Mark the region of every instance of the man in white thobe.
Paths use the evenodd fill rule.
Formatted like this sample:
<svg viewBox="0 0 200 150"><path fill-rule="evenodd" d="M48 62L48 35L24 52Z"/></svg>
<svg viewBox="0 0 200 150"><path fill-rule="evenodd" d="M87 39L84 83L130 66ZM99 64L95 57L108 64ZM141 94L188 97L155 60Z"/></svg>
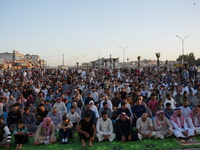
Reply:
<svg viewBox="0 0 200 150"><path fill-rule="evenodd" d="M183 116L180 108L176 108L178 109L175 109L173 114L170 118L170 121L174 129L174 135L178 138L190 138L188 137L194 136L194 130L190 128L188 128L187 124Z"/></svg>
<svg viewBox="0 0 200 150"><path fill-rule="evenodd" d="M153 123L154 125L154 129L158 138L164 139L164 137L168 137L173 135L173 130L172 126L170 122L164 114L164 111L160 110L162 111L158 111L156 114L156 118L155 116Z"/></svg>
<svg viewBox="0 0 200 150"><path fill-rule="evenodd" d="M113 125L111 119L108 118L108 113L105 111L103 111L102 114L102 118L99 118L96 125L97 137L99 141L100 142L104 140L109 140L111 143L114 139L115 137L115 134L113 132Z"/></svg>
<svg viewBox="0 0 200 150"><path fill-rule="evenodd" d="M183 106L180 107L180 108L182 112L182 114L186 120L188 114L192 111L191 110L189 107L189 100L188 102L187 100L183 102Z"/></svg>
<svg viewBox="0 0 200 150"><path fill-rule="evenodd" d="M192 111L188 114L187 118L187 122L189 127L194 130L195 134L195 135L199 135L200 133L200 108L198 107L193 107Z"/></svg>

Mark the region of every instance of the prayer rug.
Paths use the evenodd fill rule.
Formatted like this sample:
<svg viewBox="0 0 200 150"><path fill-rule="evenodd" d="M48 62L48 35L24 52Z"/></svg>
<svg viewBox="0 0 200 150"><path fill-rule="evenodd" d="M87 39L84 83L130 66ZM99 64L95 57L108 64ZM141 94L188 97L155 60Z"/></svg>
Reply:
<svg viewBox="0 0 200 150"><path fill-rule="evenodd" d="M173 139L180 145L184 145L182 146L187 145L200 145L200 141L198 140L194 137L192 137L188 139L180 139L173 137Z"/></svg>

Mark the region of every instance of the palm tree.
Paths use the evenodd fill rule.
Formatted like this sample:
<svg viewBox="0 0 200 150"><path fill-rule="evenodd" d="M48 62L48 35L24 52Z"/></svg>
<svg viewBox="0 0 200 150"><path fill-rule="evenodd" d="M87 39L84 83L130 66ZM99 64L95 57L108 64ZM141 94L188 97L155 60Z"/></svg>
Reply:
<svg viewBox="0 0 200 150"><path fill-rule="evenodd" d="M138 62L138 68L140 68L140 62L141 56L137 56Z"/></svg>
<svg viewBox="0 0 200 150"><path fill-rule="evenodd" d="M159 59L160 57L160 52L156 53L155 54L157 58L157 67L159 67L160 63Z"/></svg>

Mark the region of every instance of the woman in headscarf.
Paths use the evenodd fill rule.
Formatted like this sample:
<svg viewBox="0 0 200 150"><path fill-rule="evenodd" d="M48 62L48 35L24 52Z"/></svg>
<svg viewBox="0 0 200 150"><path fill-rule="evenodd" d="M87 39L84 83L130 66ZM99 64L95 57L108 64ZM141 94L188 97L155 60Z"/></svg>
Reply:
<svg viewBox="0 0 200 150"><path fill-rule="evenodd" d="M194 130L195 134L196 135L200 134L200 108L198 107L193 107L192 111L188 114L187 118L187 122L190 128L192 128Z"/></svg>
<svg viewBox="0 0 200 150"><path fill-rule="evenodd" d="M44 122L41 122L38 128L34 137L34 145L38 145L43 144L48 145L53 143L56 142L55 127L55 126L52 121L50 117L45 117L43 121Z"/></svg>
<svg viewBox="0 0 200 150"><path fill-rule="evenodd" d="M89 102L90 106L90 110L94 111L94 112L96 116L96 120L98 120L99 116L99 113L97 108L94 104L94 101L91 101Z"/></svg>
<svg viewBox="0 0 200 150"><path fill-rule="evenodd" d="M156 114L156 118L155 116L153 123L154 125L154 129L156 132L156 136L157 134L158 138L164 139L164 137L167 137L172 136L173 132L172 126L169 120L165 117L164 112L165 111L160 110L162 111L158 111Z"/></svg>

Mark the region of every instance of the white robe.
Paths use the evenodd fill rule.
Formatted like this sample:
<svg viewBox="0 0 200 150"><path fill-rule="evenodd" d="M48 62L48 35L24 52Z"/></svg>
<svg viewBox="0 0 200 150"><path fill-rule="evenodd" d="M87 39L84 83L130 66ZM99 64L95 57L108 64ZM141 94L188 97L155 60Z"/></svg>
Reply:
<svg viewBox="0 0 200 150"><path fill-rule="evenodd" d="M194 130L190 128L189 129L185 120L184 121L184 128L178 127L181 126L180 123L180 119L178 116L177 119L179 125L178 125L173 121L172 120L170 121L174 129L174 134L177 138L181 137L184 138L188 138L181 132L188 130L188 136L194 136Z"/></svg>
<svg viewBox="0 0 200 150"><path fill-rule="evenodd" d="M96 125L97 135L99 142L104 140L103 134L108 134L110 135L109 140L111 142L114 140L115 136L115 134L113 132L113 125L111 119L107 118L107 120L105 121L101 118L99 118Z"/></svg>
<svg viewBox="0 0 200 150"><path fill-rule="evenodd" d="M192 111L191 110L189 107L185 107L181 106L180 108L182 112L182 114L186 120L188 114Z"/></svg>
<svg viewBox="0 0 200 150"><path fill-rule="evenodd" d="M187 117L187 123L190 128L197 131L197 134L200 134L200 124L198 118L199 117L194 117L194 124L191 118L189 117Z"/></svg>

